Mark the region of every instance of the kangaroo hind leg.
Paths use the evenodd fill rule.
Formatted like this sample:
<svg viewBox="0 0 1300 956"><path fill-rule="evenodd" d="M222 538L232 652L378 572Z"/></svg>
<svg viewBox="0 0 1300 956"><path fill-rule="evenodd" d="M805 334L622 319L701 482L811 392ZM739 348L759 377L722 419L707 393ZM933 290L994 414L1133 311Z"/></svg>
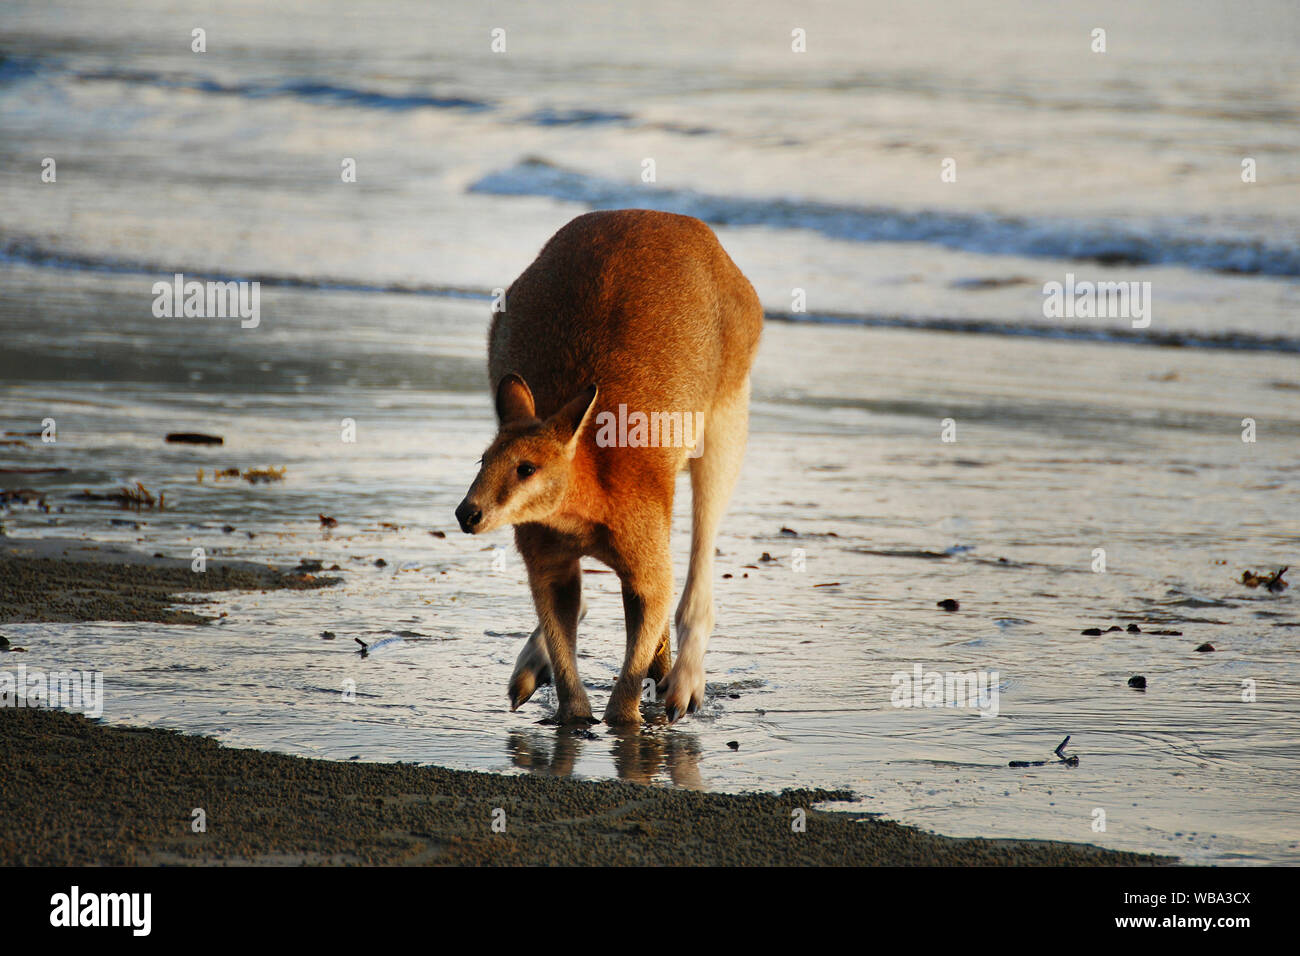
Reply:
<svg viewBox="0 0 1300 956"><path fill-rule="evenodd" d="M703 706L705 695L704 653L715 622L713 595L714 559L716 537L739 473L747 437L749 384L747 379L744 387L716 404L710 413L701 454L690 462L692 493L692 540L688 574L675 617L677 632L677 659L665 682L664 701L669 720L673 721Z"/></svg>

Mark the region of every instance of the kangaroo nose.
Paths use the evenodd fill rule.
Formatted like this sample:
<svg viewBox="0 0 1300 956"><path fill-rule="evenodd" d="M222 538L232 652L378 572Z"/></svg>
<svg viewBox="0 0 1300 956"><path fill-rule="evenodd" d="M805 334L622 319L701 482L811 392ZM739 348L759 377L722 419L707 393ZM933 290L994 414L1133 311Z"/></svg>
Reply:
<svg viewBox="0 0 1300 956"><path fill-rule="evenodd" d="M482 519L482 511L473 503L466 498L456 509L455 514L462 531L472 534Z"/></svg>

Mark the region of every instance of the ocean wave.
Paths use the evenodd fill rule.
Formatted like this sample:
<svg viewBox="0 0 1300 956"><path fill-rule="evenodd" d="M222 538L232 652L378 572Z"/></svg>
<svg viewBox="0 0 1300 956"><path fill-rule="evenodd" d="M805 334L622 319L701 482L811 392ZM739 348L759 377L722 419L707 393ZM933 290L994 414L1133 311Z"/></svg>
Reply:
<svg viewBox="0 0 1300 956"><path fill-rule="evenodd" d="M541 126L579 126L602 125L626 125L633 121L634 117L626 112L573 108L544 107L536 110L524 117L524 121Z"/></svg>
<svg viewBox="0 0 1300 956"><path fill-rule="evenodd" d="M105 81L137 84L211 94L261 99L273 97L287 97L374 109L398 111L421 109L446 109L481 111L491 109L491 104L481 100L458 96L437 96L424 92L393 93L339 85L313 80L296 80L277 83L247 83L227 84L199 76L141 71L108 70L78 72L73 74L77 80L87 82Z"/></svg>
<svg viewBox="0 0 1300 956"><path fill-rule="evenodd" d="M231 273L174 264L152 263L51 248L28 237L0 237L0 264L14 264L42 268L127 275L143 275L167 281L177 272L197 281L255 281L269 287L382 294L425 295L434 297L491 300L491 293L485 289L447 285L373 281L343 277L305 276L254 272Z"/></svg>
<svg viewBox="0 0 1300 956"><path fill-rule="evenodd" d="M480 99L456 95L435 95L426 91L393 92L350 86L303 78L274 82L225 83L202 75L126 69L75 70L56 60L0 53L0 85L43 75L62 75L78 82L99 82L146 86L215 95L259 99L286 97L314 102L391 111L403 111L423 109L446 109L475 112L493 109L493 104Z"/></svg>
<svg viewBox="0 0 1300 956"><path fill-rule="evenodd" d="M6 83L35 76L39 71L39 61L31 57L17 56L0 53L0 84Z"/></svg>
<svg viewBox="0 0 1300 956"><path fill-rule="evenodd" d="M894 328L947 333L1032 337L1071 341L1172 347L1300 353L1300 338L1262 335L1239 331L1160 330L1054 324L1008 320L893 314L834 312L798 313L767 310L764 317L769 321L826 325L848 325L869 328ZM453 285L378 281L336 276L308 276L252 272L233 273L191 268L183 265L142 262L50 248L28 237L0 237L0 263L61 270L140 275L166 280L177 272L197 281L256 281L267 287L321 291L425 296L490 302L493 296L488 289Z"/></svg>
<svg viewBox="0 0 1300 956"><path fill-rule="evenodd" d="M539 196L583 204L598 209L640 207L691 215L715 225L809 230L837 240L868 242L920 242L975 253L1089 261L1110 265L1168 265L1232 273L1275 276L1300 276L1300 247L1248 238L1172 235L1121 223L1098 221L1054 221L987 214L854 206L783 198L758 198L717 195L612 180L557 166L537 158L530 158L482 177L469 188L471 192L502 196Z"/></svg>
<svg viewBox="0 0 1300 956"><path fill-rule="evenodd" d="M965 334L978 334L1056 339L1070 341L1189 348L1300 353L1300 338L1260 335L1236 330L1220 332L1203 330L1135 329L1124 326L1093 326L1011 321L993 319L849 313L797 313L766 311L765 318L769 321L800 323L849 325L877 328L894 328Z"/></svg>
<svg viewBox="0 0 1300 956"><path fill-rule="evenodd" d="M54 59L0 53L0 86L43 76L64 77L76 82L134 85L212 95L260 99L284 97L312 103L397 112L428 109L483 112L501 109L499 104L487 99L456 95L438 95L425 91L393 92L304 78L272 82L227 83L197 74L121 69L75 70ZM545 127L576 127L617 126L653 129L692 137L717 132L709 127L643 120L630 113L573 106L546 105L516 115L502 114L503 122Z"/></svg>

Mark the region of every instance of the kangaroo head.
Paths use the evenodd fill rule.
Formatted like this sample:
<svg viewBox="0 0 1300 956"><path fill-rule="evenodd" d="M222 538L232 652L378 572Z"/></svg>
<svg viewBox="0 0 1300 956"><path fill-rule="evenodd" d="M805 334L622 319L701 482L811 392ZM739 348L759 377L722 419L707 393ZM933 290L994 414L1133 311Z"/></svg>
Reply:
<svg viewBox="0 0 1300 956"><path fill-rule="evenodd" d="M558 510L568 490L573 472L573 463L582 429L595 403L597 387L590 384L547 419L537 418L532 392L521 377L511 372L502 378L497 388L495 403L500 426L497 435L483 455L479 472L455 514L462 530L472 534L493 530L504 525L544 521Z"/></svg>

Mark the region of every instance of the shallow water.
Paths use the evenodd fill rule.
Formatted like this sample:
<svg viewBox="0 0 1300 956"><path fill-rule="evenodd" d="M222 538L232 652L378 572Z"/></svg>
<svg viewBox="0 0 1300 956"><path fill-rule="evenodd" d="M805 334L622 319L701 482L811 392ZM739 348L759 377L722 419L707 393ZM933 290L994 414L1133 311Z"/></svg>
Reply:
<svg viewBox="0 0 1300 956"><path fill-rule="evenodd" d="M109 720L212 734L229 743L342 759L411 760L469 768L606 776L718 789L848 786L867 810L953 834L1071 839L1220 863L1300 861L1298 610L1294 590L1275 596L1237 584L1241 572L1297 564L1300 441L1297 7L1279 0L1237 17L1212 3L1099 4L1086 15L1043 4L825 4L804 15L810 53L791 55L786 6L754 2L717 15L671 1L630 17L596 4L558 25L543 5L434 13L414 2L366 12L352 4L227 4L201 21L173 5L58 2L10 4L0 24L0 161L13 173L0 179L0 428L27 432L56 419L58 443L0 447L0 467L65 467L65 473L0 477L47 492L56 514L16 507L2 516L11 536L83 536L183 557L192 549L290 566L305 556L344 568L335 590L225 595L207 629L114 624L5 626L31 667L102 669ZM758 357L749 458L722 534L708 709L672 728L580 735L540 726L551 692L509 714L504 685L533 619L522 567L504 532L487 541L457 534L452 516L493 428L483 367L489 290L509 283L556 228L588 207L649 204L708 217L773 316ZM151 284L176 272L262 279L262 325L153 318ZM1153 283L1150 334L1123 318L1045 320L1042 285L1066 277ZM579 663L599 707L614 680L624 630L614 576L590 573ZM922 670L997 672L998 712L892 706L892 675ZM135 515L68 496L137 480L167 495L168 510ZM285 466L284 483L212 482L216 467ZM178 429L224 434L221 449L163 444ZM1008 767L1046 758L1067 734L1079 766ZM684 576L687 530L682 501L674 541L677 581ZM488 30L508 28L510 56L488 54ZM1111 51L1088 53L1088 31L1107 25ZM189 30L208 29L209 53L189 53ZM58 184L38 181L44 155L58 158ZM340 158L358 159L358 183L339 182ZM1259 160L1259 182L1240 182L1242 155ZM1214 342L1223 348L1153 348L1152 341ZM939 161L957 158L958 182L939 182ZM1079 634L1135 621L1144 633ZM793 289L806 290L809 312L791 315ZM654 186L639 181L645 157L658 160ZM1242 419L1257 421L1258 441L1242 442Z"/></svg>

